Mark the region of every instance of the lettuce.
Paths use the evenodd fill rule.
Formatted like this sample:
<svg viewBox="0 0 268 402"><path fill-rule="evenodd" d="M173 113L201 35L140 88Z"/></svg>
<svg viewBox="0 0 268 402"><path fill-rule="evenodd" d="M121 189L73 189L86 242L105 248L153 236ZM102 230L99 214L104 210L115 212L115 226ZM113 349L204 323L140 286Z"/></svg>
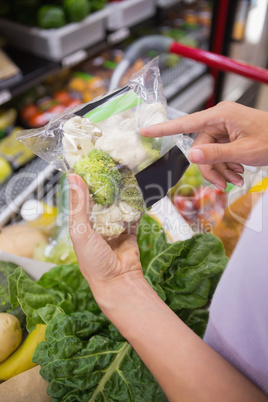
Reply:
<svg viewBox="0 0 268 402"><path fill-rule="evenodd" d="M13 306L20 305L27 316L27 327L30 332L40 323L47 324L46 340L38 345L33 356L33 361L41 365L41 375L49 382L48 393L54 401L141 401L156 402L166 401L164 394L134 350L102 313L98 307L87 283L77 265L62 265L53 268L35 283L18 267L9 278L10 297ZM208 311L204 308L210 301L215 288L227 262L222 243L212 234L199 234L184 242L168 243L163 229L146 214L141 220L138 230L138 240L141 260L145 277L159 295L188 326L200 336L204 334L208 318Z"/></svg>

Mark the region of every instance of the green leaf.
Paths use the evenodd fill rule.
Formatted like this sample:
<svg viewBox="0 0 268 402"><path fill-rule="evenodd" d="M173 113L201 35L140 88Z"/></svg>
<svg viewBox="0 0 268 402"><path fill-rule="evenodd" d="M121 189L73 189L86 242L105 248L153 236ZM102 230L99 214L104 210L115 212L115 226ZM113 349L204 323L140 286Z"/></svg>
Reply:
<svg viewBox="0 0 268 402"><path fill-rule="evenodd" d="M86 280L81 273L77 264L71 264L69 265L62 265L54 267L44 274L41 278L37 283L49 292L51 292L54 294L58 293L62 298L62 299L67 301L69 296L73 307L71 311L82 311L89 310L93 312L101 312L95 301L91 292L88 284Z"/></svg>
<svg viewBox="0 0 268 402"><path fill-rule="evenodd" d="M38 309L48 304L56 304L57 298L49 293L39 285L27 276L27 275L21 268L17 268L17 269L9 278L9 286L11 293L11 299L14 306L18 301L27 317L27 329L30 333L34 330L37 324L45 324L38 313Z"/></svg>
<svg viewBox="0 0 268 402"><path fill-rule="evenodd" d="M157 283L161 284L163 281L163 275L165 271L169 268L175 259L181 252L184 246L183 242L175 242L177 243L166 244L165 247L162 247L162 251L153 258L148 265L148 266L144 273L146 277L147 275L151 279L152 283Z"/></svg>
<svg viewBox="0 0 268 402"><path fill-rule="evenodd" d="M138 226L137 235L137 240L139 247L141 264L145 274L149 264L154 257L166 247L166 237L164 229L152 218L148 214L144 214L141 219Z"/></svg>
<svg viewBox="0 0 268 402"><path fill-rule="evenodd" d="M88 312L82 313L77 312L68 317L63 313L53 318L48 325L46 332L46 341L39 344L34 353L33 362L42 365L41 376L49 382L48 393L54 401L146 401L166 401L165 397L152 376L133 349L126 341L119 339L113 335L107 336L101 334L102 327L107 325L107 320ZM108 329L114 331L111 325Z"/></svg>
<svg viewBox="0 0 268 402"><path fill-rule="evenodd" d="M10 298L9 285L9 277L14 274L14 273L18 267L17 265L9 262L0 261L0 314L2 312L11 314L17 317L20 323L23 333L25 332L26 321L26 317L22 310L16 297L16 287L14 290L15 294L13 295L15 296Z"/></svg>
<svg viewBox="0 0 268 402"><path fill-rule="evenodd" d="M53 317L52 310L58 307L68 314L75 311L82 311L89 310L100 314L100 310L94 299L87 282L81 273L77 265L63 265L53 268L42 276L40 280L36 282L29 278L22 268L17 268L15 272L9 277L9 283L10 295L13 305L17 305L18 301L27 317L27 329L30 333L34 330L37 324L49 323L49 317Z"/></svg>

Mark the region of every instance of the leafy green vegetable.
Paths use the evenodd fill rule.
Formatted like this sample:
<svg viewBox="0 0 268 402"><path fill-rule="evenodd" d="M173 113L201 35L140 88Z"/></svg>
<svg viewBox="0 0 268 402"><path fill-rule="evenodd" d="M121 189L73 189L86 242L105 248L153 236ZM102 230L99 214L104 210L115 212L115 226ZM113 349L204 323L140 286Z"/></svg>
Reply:
<svg viewBox="0 0 268 402"><path fill-rule="evenodd" d="M114 339L114 334L110 335L113 330L110 325L107 333L102 334L100 330L107 328L107 320L88 312L81 313L77 312L67 316L63 313L58 315L51 320L46 332L46 342L41 342L37 347L33 356L33 361L42 365L41 374L50 384L48 390L54 401L132 401L165 401L166 399L150 373L129 344L121 337Z"/></svg>
<svg viewBox="0 0 268 402"><path fill-rule="evenodd" d="M37 324L44 324L49 321L46 316L48 308L48 315L50 315L50 306L55 306L60 308L67 314L76 311L90 311L100 313L100 310L96 303L90 290L87 282L82 275L77 265L64 265L55 267L41 277L39 281L35 282L29 278L21 268L17 268L9 277L9 290L11 303L14 309L20 304L22 309L27 316L27 331L32 332ZM42 308L42 314L39 313Z"/></svg>
<svg viewBox="0 0 268 402"><path fill-rule="evenodd" d="M48 392L53 401L144 401L149 402L166 401L166 398L150 373L132 348L109 321L103 315L97 305L90 290L77 265L64 265L53 268L35 283L19 267L9 278L12 306L20 304L27 317L28 329L32 331L37 323L47 323L46 340L37 346L32 360L42 366L41 374L49 383ZM151 218L145 215L140 222L138 230L138 240L142 265L146 279L159 295L192 330L200 336L204 334L208 318L208 311L201 307L206 306L209 302L222 272L227 262L222 243L213 234L197 235L183 242L168 243L163 229Z"/></svg>
<svg viewBox="0 0 268 402"><path fill-rule="evenodd" d="M227 263L228 259L225 254L223 245L219 239L211 234L197 234L190 239L182 242L168 243L160 226L148 216L144 216L141 220L138 231L138 240L141 260L145 277L157 292L157 286L161 288L160 298L163 291L166 298L166 302L172 310L191 309L199 308L206 305L211 297L222 272ZM149 230L150 224L153 229Z"/></svg>
<svg viewBox="0 0 268 402"><path fill-rule="evenodd" d="M8 289L8 276L12 274L16 270L18 266L15 264L8 262L0 261L0 313L4 312L15 315L19 319L23 333L25 331L26 317L22 310L20 306L18 305L13 309L10 301Z"/></svg>

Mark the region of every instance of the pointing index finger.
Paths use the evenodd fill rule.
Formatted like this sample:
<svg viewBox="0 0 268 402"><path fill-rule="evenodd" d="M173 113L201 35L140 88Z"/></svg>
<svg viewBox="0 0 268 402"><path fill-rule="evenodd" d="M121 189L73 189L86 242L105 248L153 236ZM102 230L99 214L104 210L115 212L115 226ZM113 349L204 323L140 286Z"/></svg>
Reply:
<svg viewBox="0 0 268 402"><path fill-rule="evenodd" d="M181 133L185 133L189 134L204 129L209 121L211 116L211 109L203 111L194 113L190 115L181 116L181 117L171 120L167 122L161 123L144 128L140 131L142 135L148 137L160 137L178 134Z"/></svg>

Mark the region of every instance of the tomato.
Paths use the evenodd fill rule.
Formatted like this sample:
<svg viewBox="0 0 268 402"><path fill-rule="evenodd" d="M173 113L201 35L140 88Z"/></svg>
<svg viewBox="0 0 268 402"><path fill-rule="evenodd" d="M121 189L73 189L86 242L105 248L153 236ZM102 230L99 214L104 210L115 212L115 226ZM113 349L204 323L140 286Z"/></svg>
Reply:
<svg viewBox="0 0 268 402"><path fill-rule="evenodd" d="M28 119L38 112L38 107L33 104L29 104L25 106L24 106L21 112L21 117L24 121L28 121Z"/></svg>
<svg viewBox="0 0 268 402"><path fill-rule="evenodd" d="M179 212L184 216L188 216L188 217L194 214L195 214L195 212L193 204L191 200L186 197L180 196L175 196L174 199L174 203Z"/></svg>
<svg viewBox="0 0 268 402"><path fill-rule="evenodd" d="M54 93L53 98L57 100L61 103L65 105L67 103L71 100L71 99L70 95L68 91L60 90L62 91L58 91Z"/></svg>
<svg viewBox="0 0 268 402"><path fill-rule="evenodd" d="M46 113L38 112L35 115L31 116L30 120L29 118L29 126L32 127L39 127L43 126L48 123L49 119L49 115Z"/></svg>

